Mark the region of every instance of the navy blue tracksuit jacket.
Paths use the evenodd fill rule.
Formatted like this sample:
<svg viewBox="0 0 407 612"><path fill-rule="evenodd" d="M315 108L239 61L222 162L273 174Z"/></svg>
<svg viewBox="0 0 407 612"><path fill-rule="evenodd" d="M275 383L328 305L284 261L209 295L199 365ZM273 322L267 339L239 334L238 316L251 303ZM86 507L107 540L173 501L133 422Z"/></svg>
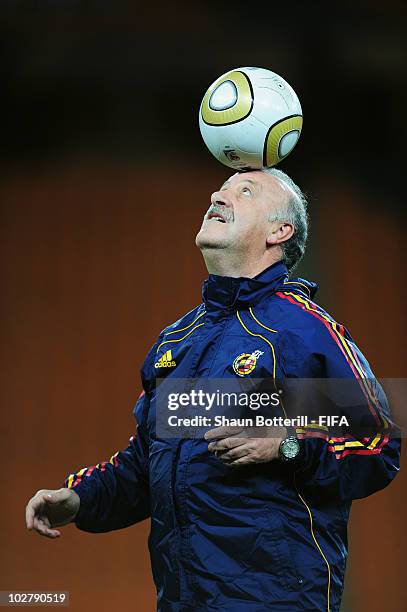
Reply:
<svg viewBox="0 0 407 612"><path fill-rule="evenodd" d="M203 301L199 306L162 331L142 366L143 391L134 410L138 429L127 448L114 454L111 459L68 475L63 485L76 490L82 501L75 522L78 528L92 533L121 529L151 516L149 544L159 612L254 612L339 611L347 554L347 522L352 500L370 495L388 485L399 469L399 440L380 432L369 437L331 437L327 431L297 429L302 455L293 469L278 460L232 469L207 450L208 443L201 439L161 439L155 435L156 377L201 378L227 378L241 374L258 378L356 378L362 395L373 372L346 330L313 301L316 285L303 279L289 279L285 265L278 262L252 279L210 275L203 285ZM381 422L387 400L383 396L374 403L367 398L366 407ZM247 371L236 359L240 354L260 355Z"/></svg>

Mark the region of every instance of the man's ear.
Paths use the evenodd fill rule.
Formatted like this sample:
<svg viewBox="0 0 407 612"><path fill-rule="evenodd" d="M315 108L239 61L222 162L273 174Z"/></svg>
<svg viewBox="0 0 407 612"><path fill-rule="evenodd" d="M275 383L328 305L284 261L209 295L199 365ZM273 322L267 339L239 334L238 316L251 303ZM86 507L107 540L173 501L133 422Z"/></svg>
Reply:
<svg viewBox="0 0 407 612"><path fill-rule="evenodd" d="M287 222L275 221L270 224L270 230L268 235L266 239L266 245L269 247L279 244L288 240L293 236L295 230L293 225Z"/></svg>

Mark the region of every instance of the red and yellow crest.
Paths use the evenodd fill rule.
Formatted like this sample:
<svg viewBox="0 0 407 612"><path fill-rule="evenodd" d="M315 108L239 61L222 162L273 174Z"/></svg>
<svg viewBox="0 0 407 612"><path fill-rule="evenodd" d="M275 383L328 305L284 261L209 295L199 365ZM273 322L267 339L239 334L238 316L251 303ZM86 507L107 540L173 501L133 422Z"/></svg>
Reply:
<svg viewBox="0 0 407 612"><path fill-rule="evenodd" d="M251 354L243 353L236 357L233 363L233 369L236 374L240 376L244 376L249 374L253 371L256 366L258 357L264 353L258 349Z"/></svg>

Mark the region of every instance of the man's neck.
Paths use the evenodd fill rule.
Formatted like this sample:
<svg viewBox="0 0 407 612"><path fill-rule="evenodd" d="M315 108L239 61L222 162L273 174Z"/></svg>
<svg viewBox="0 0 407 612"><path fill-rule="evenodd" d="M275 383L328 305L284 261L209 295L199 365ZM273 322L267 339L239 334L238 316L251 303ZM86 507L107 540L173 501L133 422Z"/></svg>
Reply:
<svg viewBox="0 0 407 612"><path fill-rule="evenodd" d="M245 260L241 258L238 260L225 257L225 252L212 249L206 249L201 251L209 274L239 278L239 277L252 278L256 276L276 262L279 259L271 257L269 253L266 253L267 257L263 257L255 261Z"/></svg>

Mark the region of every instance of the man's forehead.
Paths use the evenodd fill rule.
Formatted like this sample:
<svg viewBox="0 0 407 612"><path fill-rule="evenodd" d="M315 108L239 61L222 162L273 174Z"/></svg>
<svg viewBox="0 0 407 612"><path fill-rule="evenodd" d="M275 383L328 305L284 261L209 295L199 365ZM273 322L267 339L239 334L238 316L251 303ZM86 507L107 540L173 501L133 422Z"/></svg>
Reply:
<svg viewBox="0 0 407 612"><path fill-rule="evenodd" d="M277 177L261 170L252 170L254 171L238 172L228 178L221 187L221 189L247 182L253 184L257 193L271 197L273 202L280 202L283 197L284 202L292 191L284 182Z"/></svg>
<svg viewBox="0 0 407 612"><path fill-rule="evenodd" d="M264 181L264 173L260 171L252 171L248 172L238 172L231 176L224 182L222 186L226 186L233 183L243 182L245 181L254 184L260 183Z"/></svg>
<svg viewBox="0 0 407 612"><path fill-rule="evenodd" d="M280 191L282 188L284 192L285 191L284 187L280 181L275 179L275 177L260 170L252 170L254 171L240 172L236 173L228 178L223 184L222 187L227 187L234 184L238 184L243 182L247 182L261 187L265 186L273 191Z"/></svg>

